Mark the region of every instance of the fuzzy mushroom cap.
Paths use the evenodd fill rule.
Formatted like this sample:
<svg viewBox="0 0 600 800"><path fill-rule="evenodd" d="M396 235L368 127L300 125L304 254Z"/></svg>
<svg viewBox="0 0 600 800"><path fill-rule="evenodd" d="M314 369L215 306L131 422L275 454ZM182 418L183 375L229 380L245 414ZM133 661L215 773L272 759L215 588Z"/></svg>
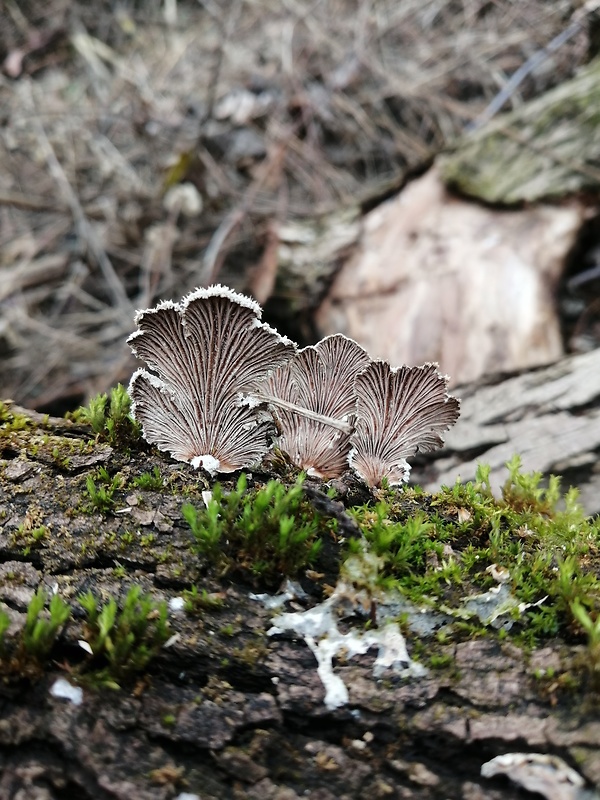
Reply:
<svg viewBox="0 0 600 800"><path fill-rule="evenodd" d="M443 445L443 433L457 421L460 409L460 400L447 394L447 377L439 373L437 364L428 363L423 366L392 368L385 362L378 361L372 363L357 375L354 385L356 397L356 411L355 430L351 437L352 449L349 458L350 465L369 486L380 486L384 477L392 485L408 481L409 469L406 459L418 451L428 452Z"/></svg>
<svg viewBox="0 0 600 800"><path fill-rule="evenodd" d="M144 437L179 460L189 462L210 472L230 472L259 462L268 450L274 430L273 420L264 405L244 402L247 395L263 382L272 371L285 364L296 353L296 345L260 321L261 307L248 298L219 285L204 289L197 289L179 303L165 302L136 314L137 331L127 339L133 352L147 363L148 369L140 369L132 377L129 389L134 417L142 424Z"/></svg>
<svg viewBox="0 0 600 800"><path fill-rule="evenodd" d="M357 406L353 385L355 374L370 363L369 355L355 342L340 334L324 338L316 345L303 349L285 366L274 372L267 381L269 394L321 416L342 422L352 421ZM312 475L329 479L340 475L348 469L348 457L350 450L350 434L337 429L328 424L276 406L273 411L282 433L278 443L281 450L287 453L292 461Z"/></svg>
<svg viewBox="0 0 600 800"><path fill-rule="evenodd" d="M260 321L261 309L256 302L221 285L193 291L178 304L168 301L136 314L137 330L127 339L134 353L148 364L133 375L129 389L134 417L142 423L144 437L175 458L212 473L229 472L259 463L269 450L278 423L280 434L279 445L297 465L314 475L326 478L338 477L350 466L368 485L379 486L385 477L392 485L407 481L410 468L405 458L442 446L444 432L457 420L460 402L447 394L447 378L439 373L436 364L393 369L386 362L373 362L357 342L336 334L298 352L295 344Z"/></svg>

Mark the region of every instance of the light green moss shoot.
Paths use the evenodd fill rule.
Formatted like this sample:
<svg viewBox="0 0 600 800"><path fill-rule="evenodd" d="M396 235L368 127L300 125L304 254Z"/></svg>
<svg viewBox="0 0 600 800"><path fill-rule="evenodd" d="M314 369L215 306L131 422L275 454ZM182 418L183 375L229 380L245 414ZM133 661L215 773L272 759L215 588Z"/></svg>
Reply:
<svg viewBox="0 0 600 800"><path fill-rule="evenodd" d="M443 611L464 621L454 627L472 635L482 628L477 619L465 609L465 599L506 585L515 601L507 616L512 624L510 633L530 647L551 636L575 634L581 624L593 639L600 629L600 523L586 517L577 502L577 493L572 489L561 499L559 479L552 477L544 488L541 473L524 474L520 470L520 460L516 457L508 463L509 476L498 499L490 490L489 467L480 466L474 482L445 487L429 499L420 497L419 511L414 512L415 498L410 488L401 494L384 490L378 503L351 510L369 546L382 559L377 581L382 588L397 590L415 604ZM350 540L347 545L350 554L359 552L363 546L359 540Z"/></svg>
<svg viewBox="0 0 600 800"><path fill-rule="evenodd" d="M112 478L105 467L100 467L97 471L94 476L88 475L86 479L86 491L91 501L83 509L89 513L97 511L103 514L110 512L113 508L115 503L114 497L115 491L123 487L124 483L122 477L117 473Z"/></svg>
<svg viewBox="0 0 600 800"><path fill-rule="evenodd" d="M154 602L150 595L144 595L138 586L134 586L128 591L120 611L113 597L104 605L90 592L78 598L85 612L83 625L85 638L90 652L88 660L73 665L69 670L73 680L107 688L119 688L121 682L145 670L169 635L166 602ZM24 627L14 636L7 635L10 624L10 615L0 608L0 672L5 680L26 678L34 680L42 674L46 663L51 658L64 625L72 618L71 606L57 594L49 595L40 587L29 602Z"/></svg>
<svg viewBox="0 0 600 800"><path fill-rule="evenodd" d="M119 383L108 394L100 394L91 399L87 407L81 408L70 416L73 420L88 423L100 441L105 441L114 446L123 446L136 442L141 436L141 429L131 416L131 403L127 390Z"/></svg>
<svg viewBox="0 0 600 800"><path fill-rule="evenodd" d="M222 573L237 572L257 578L267 583L279 584L283 575L293 575L316 560L322 545L321 536L331 524L321 518L304 497L302 486L305 477L301 475L291 489L276 480L271 480L263 488L247 491L247 478L243 473L239 478L235 489L227 494L218 482L212 489L212 497L205 508L199 508L187 502L182 508L182 512L192 531L198 553L215 562Z"/></svg>
<svg viewBox="0 0 600 800"><path fill-rule="evenodd" d="M139 586L133 586L129 589L120 611L114 597L102 606L90 591L77 597L86 613L85 626L85 639L91 650L90 658L79 678L87 682L110 688L119 688L121 681L145 670L148 664L168 638L167 606L164 601L157 602L149 595L143 594Z"/></svg>

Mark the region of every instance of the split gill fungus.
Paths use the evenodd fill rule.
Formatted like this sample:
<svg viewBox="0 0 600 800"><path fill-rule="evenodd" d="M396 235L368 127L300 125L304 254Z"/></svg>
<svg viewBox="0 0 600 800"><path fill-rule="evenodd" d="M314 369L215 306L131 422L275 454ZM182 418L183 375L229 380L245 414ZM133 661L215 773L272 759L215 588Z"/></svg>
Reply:
<svg viewBox="0 0 600 800"><path fill-rule="evenodd" d="M359 344L340 334L326 337L315 345L301 349L261 320L262 309L256 302L226 287L217 285L191 292L178 303L166 301L135 315L137 330L127 339L135 355L147 364L133 374L129 387L133 414L142 426L144 438L175 458L215 475L261 464L275 445L306 473L327 479L339 477L350 468L371 487L380 486L384 478L391 486L407 481L411 470L406 460L418 451L427 452L443 445L443 434L459 416L459 400L447 393L448 378L440 374L436 364L393 368L384 361L373 361Z"/></svg>

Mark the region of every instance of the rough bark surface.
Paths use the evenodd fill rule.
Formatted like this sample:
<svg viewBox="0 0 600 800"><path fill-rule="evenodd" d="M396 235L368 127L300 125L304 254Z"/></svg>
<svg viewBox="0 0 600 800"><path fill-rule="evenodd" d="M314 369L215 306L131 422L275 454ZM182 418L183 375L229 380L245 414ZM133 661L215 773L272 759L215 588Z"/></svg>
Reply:
<svg viewBox="0 0 600 800"><path fill-rule="evenodd" d="M446 435L446 447L436 455L436 460L413 472L414 480L432 490L442 484L453 484L457 478L466 481L474 478L478 461L491 465L492 488L498 489L506 479L505 463L516 453L521 454L524 470L564 476L564 486L575 485L581 492L580 500L589 514L600 514L600 474L598 457L600 450L600 349L587 353L565 358L553 365L484 386L468 386L454 392L462 399L460 424Z"/></svg>
<svg viewBox="0 0 600 800"><path fill-rule="evenodd" d="M39 585L56 591L76 609L77 595L89 589L101 597L121 599L132 584L167 602L192 585L224 593L224 607L195 614L170 612L170 626L177 637L151 663L147 673L117 690L84 687L81 706L52 696L48 690L80 657L81 620L75 613L56 644L46 668L37 681L6 679L0 683L0 798L164 800L189 793L203 799L230 798L261 800L389 798L495 800L530 796L503 778L481 778L481 765L497 754L519 751L553 754L564 758L592 787L600 782L600 726L597 699L578 663L583 651L558 640L528 655L512 644L478 640L447 646L450 665L409 681L391 672L375 679L372 653L336 663L335 670L349 687L350 703L335 710L327 709L314 656L303 641L288 635L268 636L273 613L250 595L254 588L232 579L207 579L206 566L191 549L191 536L180 510L186 494L206 488L186 465L170 463L146 452L125 454L100 444L79 449L81 430L53 426L51 420L3 438L0 468L0 598L11 614L11 632L22 627L28 602ZM130 479L159 464L168 492L124 488L115 492L113 508L105 514L84 512L86 478L100 463ZM314 575L302 576L307 608L323 599L323 583ZM27 532L43 523L49 534L38 542L30 542ZM315 484L309 495L323 504L329 502ZM330 512L342 519L345 512L335 503ZM584 797L580 789L560 797ZM571 675L569 686L560 676Z"/></svg>

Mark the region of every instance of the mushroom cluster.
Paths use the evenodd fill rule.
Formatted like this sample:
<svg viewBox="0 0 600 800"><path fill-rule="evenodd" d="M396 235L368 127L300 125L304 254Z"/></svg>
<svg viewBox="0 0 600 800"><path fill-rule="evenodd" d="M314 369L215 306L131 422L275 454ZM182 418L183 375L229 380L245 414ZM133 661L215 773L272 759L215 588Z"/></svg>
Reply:
<svg viewBox="0 0 600 800"><path fill-rule="evenodd" d="M134 353L148 365L133 374L129 388L134 416L142 425L144 438L172 456L214 474L233 471L260 463L275 443L295 463L310 474L329 479L338 477L351 467L369 486L380 486L384 478L392 485L408 481L410 468L405 458L440 447L444 433L459 416L459 400L447 394L447 378L439 373L436 364L394 368L382 361L373 361L357 343L340 334L327 337L315 345L301 349L261 321L261 308L252 300L221 285L193 291L179 303L161 302L154 308L138 312L135 319L138 329L127 339Z"/></svg>

